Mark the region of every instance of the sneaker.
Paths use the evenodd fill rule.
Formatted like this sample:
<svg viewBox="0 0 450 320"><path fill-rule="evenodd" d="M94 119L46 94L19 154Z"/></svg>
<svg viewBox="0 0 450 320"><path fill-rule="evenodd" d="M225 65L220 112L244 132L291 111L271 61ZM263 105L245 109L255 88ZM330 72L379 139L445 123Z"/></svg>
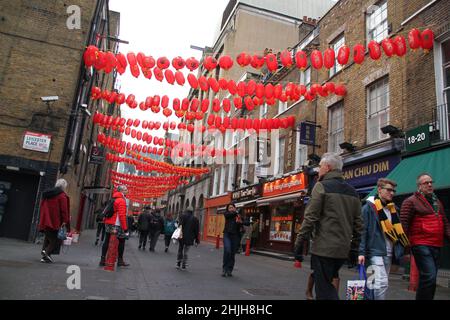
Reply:
<svg viewBox="0 0 450 320"><path fill-rule="evenodd" d="M180 269L181 265L181 262L177 262L176 264L176 268L179 269Z"/></svg>
<svg viewBox="0 0 450 320"><path fill-rule="evenodd" d="M43 250L41 252L42 257L45 257L46 256L46 252L47 251Z"/></svg>
<svg viewBox="0 0 450 320"><path fill-rule="evenodd" d="M50 255L47 255L46 254L45 259L47 259L49 263L53 263L54 262Z"/></svg>
<svg viewBox="0 0 450 320"><path fill-rule="evenodd" d="M183 264L181 268L182 270L186 270L187 265L185 264Z"/></svg>

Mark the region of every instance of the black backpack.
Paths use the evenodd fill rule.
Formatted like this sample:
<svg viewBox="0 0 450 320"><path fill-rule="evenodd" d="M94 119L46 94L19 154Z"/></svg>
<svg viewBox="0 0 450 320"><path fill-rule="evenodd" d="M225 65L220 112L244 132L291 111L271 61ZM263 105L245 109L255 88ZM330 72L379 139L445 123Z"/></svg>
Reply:
<svg viewBox="0 0 450 320"><path fill-rule="evenodd" d="M152 214L150 214L149 220L150 224L150 228L153 230L158 229L160 226L160 221L159 217L155 216Z"/></svg>
<svg viewBox="0 0 450 320"><path fill-rule="evenodd" d="M104 218L110 218L113 216L114 212L114 206L115 198L109 199L101 215Z"/></svg>

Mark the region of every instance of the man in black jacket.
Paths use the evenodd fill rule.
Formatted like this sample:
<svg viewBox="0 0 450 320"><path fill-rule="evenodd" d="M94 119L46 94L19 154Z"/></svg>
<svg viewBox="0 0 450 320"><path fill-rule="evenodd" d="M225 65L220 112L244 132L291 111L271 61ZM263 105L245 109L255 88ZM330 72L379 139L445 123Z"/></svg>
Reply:
<svg viewBox="0 0 450 320"><path fill-rule="evenodd" d="M196 245L200 244L199 235L199 220L193 215L193 211L192 207L188 207L184 213L180 216L179 220L179 224L182 228L182 237L178 240L179 244L176 267L179 269L185 270L187 266L188 253L191 246L195 244Z"/></svg>
<svg viewBox="0 0 450 320"><path fill-rule="evenodd" d="M153 252L155 251L155 247L157 243L159 237L164 227L164 221L162 217L160 216L160 212L159 210L155 210L150 214L149 219L149 234L150 246L149 250Z"/></svg>
<svg viewBox="0 0 450 320"><path fill-rule="evenodd" d="M149 231L150 210L150 207L147 206L143 208L143 212L139 215L138 220L138 224L139 240L139 244L138 249L144 248L142 249L145 250L148 235Z"/></svg>
<svg viewBox="0 0 450 320"><path fill-rule="evenodd" d="M237 211L234 204L231 203L227 205L226 213L225 211L224 215L225 219L225 224L223 234L224 253L223 256L223 270L222 277L231 277L235 262L235 255L239 247L244 221L244 219L240 212Z"/></svg>

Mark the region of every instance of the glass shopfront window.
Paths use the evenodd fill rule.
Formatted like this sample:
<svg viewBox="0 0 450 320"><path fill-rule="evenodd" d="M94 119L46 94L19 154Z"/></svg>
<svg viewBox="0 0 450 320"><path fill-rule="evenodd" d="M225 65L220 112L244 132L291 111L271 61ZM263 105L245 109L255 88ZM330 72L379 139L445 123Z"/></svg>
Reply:
<svg viewBox="0 0 450 320"><path fill-rule="evenodd" d="M274 241L291 242L292 237L293 215L293 210L292 206L284 205L279 206L271 208L273 210L271 219L269 240Z"/></svg>

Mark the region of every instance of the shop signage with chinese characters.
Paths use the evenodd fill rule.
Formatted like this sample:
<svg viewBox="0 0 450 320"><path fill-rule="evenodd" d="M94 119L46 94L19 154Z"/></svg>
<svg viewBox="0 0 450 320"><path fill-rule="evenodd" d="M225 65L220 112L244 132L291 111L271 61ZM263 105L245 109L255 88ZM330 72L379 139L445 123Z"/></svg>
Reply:
<svg viewBox="0 0 450 320"><path fill-rule="evenodd" d="M255 185L253 186L244 188L233 192L232 195L232 200L240 202L241 201L246 201L255 199L261 197L261 185Z"/></svg>
<svg viewBox="0 0 450 320"><path fill-rule="evenodd" d="M307 188L306 179L304 173L300 173L270 182L264 184L263 189L263 196L266 197L284 194L294 192L301 191Z"/></svg>
<svg viewBox="0 0 450 320"><path fill-rule="evenodd" d="M44 134L27 131L26 131L24 135L23 145L23 149L25 149L42 152L46 153L49 152L51 140L51 135Z"/></svg>

